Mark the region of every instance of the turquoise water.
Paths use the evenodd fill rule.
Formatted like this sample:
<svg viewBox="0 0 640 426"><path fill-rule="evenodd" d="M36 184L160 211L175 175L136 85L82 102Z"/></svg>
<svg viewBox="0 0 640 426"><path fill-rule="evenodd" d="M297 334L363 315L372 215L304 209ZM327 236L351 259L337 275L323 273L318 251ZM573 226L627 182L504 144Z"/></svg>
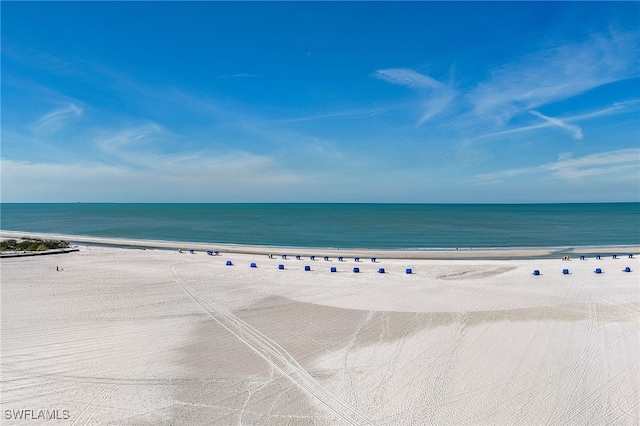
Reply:
<svg viewBox="0 0 640 426"><path fill-rule="evenodd" d="M79 204L4 204L0 205L0 227L4 230L66 234L102 237L263 245L356 248L404 249L531 247L554 247L602 245L640 245L640 203L490 205L400 204Z"/></svg>

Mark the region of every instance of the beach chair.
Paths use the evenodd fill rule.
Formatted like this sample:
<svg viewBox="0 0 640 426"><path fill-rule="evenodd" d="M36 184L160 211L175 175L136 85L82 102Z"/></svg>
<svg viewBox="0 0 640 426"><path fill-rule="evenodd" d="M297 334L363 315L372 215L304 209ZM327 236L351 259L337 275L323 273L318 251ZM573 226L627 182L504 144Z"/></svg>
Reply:
<svg viewBox="0 0 640 426"><path fill-rule="evenodd" d="M569 273L569 269L563 269L562 273L565 275L568 275Z"/></svg>
<svg viewBox="0 0 640 426"><path fill-rule="evenodd" d="M327 261L329 261L329 256L324 256L324 260Z"/></svg>
<svg viewBox="0 0 640 426"><path fill-rule="evenodd" d="M383 274L385 273L385 269L383 268L379 268L378 271L378 273Z"/></svg>
<svg viewBox="0 0 640 426"><path fill-rule="evenodd" d="M359 262L360 260L360 258L359 257L355 257L354 260L355 262Z"/></svg>
<svg viewBox="0 0 640 426"><path fill-rule="evenodd" d="M353 270L354 273L359 273L360 271L358 267L354 267Z"/></svg>
<svg viewBox="0 0 640 426"><path fill-rule="evenodd" d="M343 260L343 256L339 256L338 259L338 261L342 262Z"/></svg>
<svg viewBox="0 0 640 426"><path fill-rule="evenodd" d="M314 261L315 259L315 255L311 255L313 256L310 256L310 260Z"/></svg>
<svg viewBox="0 0 640 426"><path fill-rule="evenodd" d="M624 272L631 272L631 270L629 266L627 266L624 270Z"/></svg>
<svg viewBox="0 0 640 426"><path fill-rule="evenodd" d="M411 268L407 268L405 272L407 274L412 274L412 270Z"/></svg>
<svg viewBox="0 0 640 426"><path fill-rule="evenodd" d="M257 268L257 267L256 263L251 263L250 266L252 268Z"/></svg>
<svg viewBox="0 0 640 426"><path fill-rule="evenodd" d="M377 259L374 257L372 257L371 260L371 262L375 263Z"/></svg>
<svg viewBox="0 0 640 426"><path fill-rule="evenodd" d="M540 275L540 271L538 270L534 270L533 273L534 276L536 276Z"/></svg>
<svg viewBox="0 0 640 426"><path fill-rule="evenodd" d="M336 267L332 267L331 266L330 271L333 273L337 272L337 268Z"/></svg>
<svg viewBox="0 0 640 426"><path fill-rule="evenodd" d="M306 265L304 268L305 271L311 271L311 270L310 266Z"/></svg>
<svg viewBox="0 0 640 426"><path fill-rule="evenodd" d="M301 260L301 256L300 255L296 255L295 257L297 260Z"/></svg>
<svg viewBox="0 0 640 426"><path fill-rule="evenodd" d="M602 272L602 269L600 268L596 268L594 271L594 273L599 274L603 273Z"/></svg>
<svg viewBox="0 0 640 426"><path fill-rule="evenodd" d="M279 270L283 270L285 269L283 264L279 264L278 267Z"/></svg>
<svg viewBox="0 0 640 426"><path fill-rule="evenodd" d="M230 266L234 265L231 263L233 262L229 260L227 261L226 262L226 266Z"/></svg>

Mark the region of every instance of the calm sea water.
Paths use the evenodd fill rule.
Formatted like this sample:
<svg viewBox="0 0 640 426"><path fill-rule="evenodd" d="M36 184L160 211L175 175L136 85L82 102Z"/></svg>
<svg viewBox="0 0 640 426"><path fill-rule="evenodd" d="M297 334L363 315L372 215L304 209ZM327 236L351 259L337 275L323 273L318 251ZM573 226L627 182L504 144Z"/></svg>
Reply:
<svg viewBox="0 0 640 426"><path fill-rule="evenodd" d="M531 247L559 247L585 245L640 245L640 203L485 205L399 204L21 204L4 204L0 205L0 228L7 230L121 238L262 245L357 248L404 249Z"/></svg>

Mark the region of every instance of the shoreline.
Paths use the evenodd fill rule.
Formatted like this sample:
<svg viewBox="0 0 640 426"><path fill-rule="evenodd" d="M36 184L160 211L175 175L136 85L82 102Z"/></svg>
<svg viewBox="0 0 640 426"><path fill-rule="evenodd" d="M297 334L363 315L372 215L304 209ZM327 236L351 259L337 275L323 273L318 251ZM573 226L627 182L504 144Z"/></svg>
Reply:
<svg viewBox="0 0 640 426"><path fill-rule="evenodd" d="M0 238L23 238L62 239L70 242L90 245L133 249L188 250L192 249L196 251L219 250L229 253L275 255L287 254L289 256L314 256L376 257L392 259L437 260L453 259L464 260L477 260L544 259L568 256L595 255L609 256L614 253L620 256L635 255L640 254L640 245L616 245L545 247L461 248L463 249L443 248L406 249L336 248L245 245L239 244L176 241L98 237L76 235L0 230Z"/></svg>

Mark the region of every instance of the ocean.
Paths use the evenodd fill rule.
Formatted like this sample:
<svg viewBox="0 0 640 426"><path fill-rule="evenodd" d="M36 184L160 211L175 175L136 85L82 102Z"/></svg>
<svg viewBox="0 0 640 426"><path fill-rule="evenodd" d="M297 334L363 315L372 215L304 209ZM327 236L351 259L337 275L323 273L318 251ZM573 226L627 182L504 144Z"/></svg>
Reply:
<svg viewBox="0 0 640 426"><path fill-rule="evenodd" d="M563 247L609 245L640 245L640 203L548 204L341 204L121 204L106 203L24 204L2 203L0 207L0 229L5 230L118 238L276 246L334 248L420 249L547 247Z"/></svg>

